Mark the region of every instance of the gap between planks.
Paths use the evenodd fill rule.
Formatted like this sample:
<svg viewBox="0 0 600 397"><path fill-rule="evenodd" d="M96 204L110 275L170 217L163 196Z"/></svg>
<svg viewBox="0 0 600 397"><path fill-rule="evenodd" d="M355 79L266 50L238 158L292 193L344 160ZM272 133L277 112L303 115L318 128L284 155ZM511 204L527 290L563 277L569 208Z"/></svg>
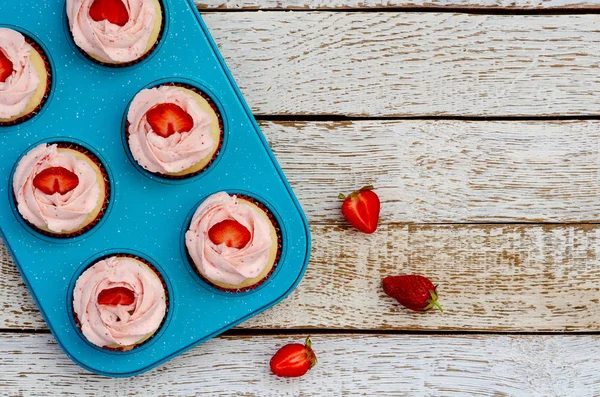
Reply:
<svg viewBox="0 0 600 397"><path fill-rule="evenodd" d="M294 123L295 122L348 122L371 121L458 121L485 122L518 122L537 121L541 122L546 121L550 122L555 121L596 121L600 120L600 116L596 115L566 116L461 116L458 115L454 116L391 116L350 116L330 114L319 114L311 115L296 114L294 115L255 115L255 119L260 122Z"/></svg>
<svg viewBox="0 0 600 397"><path fill-rule="evenodd" d="M367 12L372 10L383 12L390 10L396 11L409 10L429 10L433 9L443 11L457 9L481 11L535 11L560 10L574 11L582 9L591 10L599 8L600 4L593 0L196 0L197 7L201 10L219 11L258 10L293 10L354 11Z"/></svg>
<svg viewBox="0 0 600 397"><path fill-rule="evenodd" d="M500 336L504 335L513 336L554 336L558 335L579 336L589 336L600 335L600 331L550 332L552 331L494 331L480 330L474 331L464 330L460 331L446 330L383 330L371 329L315 328L274 329L246 328L233 328L218 335L215 337L232 337L283 336L296 336L300 337L313 336L352 335L403 336L455 336L459 337L486 336ZM0 330L0 335L5 334L51 334L50 329L32 329L4 328Z"/></svg>
<svg viewBox="0 0 600 397"><path fill-rule="evenodd" d="M321 8L317 9L307 8L242 8L238 9L218 8L197 8L201 14L216 13L262 12L285 12L290 11L298 13L305 12L335 12L358 13L439 13L465 14L482 15L567 15L590 14L600 14L600 7L594 8L562 8L540 9L526 9L504 8L498 9L479 7L394 7L386 8L374 7L372 8Z"/></svg>

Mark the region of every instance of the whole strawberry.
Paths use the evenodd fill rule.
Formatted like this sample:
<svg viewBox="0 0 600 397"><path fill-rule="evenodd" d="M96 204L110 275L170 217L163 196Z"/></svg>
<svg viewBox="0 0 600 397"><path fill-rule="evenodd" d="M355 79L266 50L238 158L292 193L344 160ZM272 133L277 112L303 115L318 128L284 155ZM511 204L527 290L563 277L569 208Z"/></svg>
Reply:
<svg viewBox="0 0 600 397"><path fill-rule="evenodd" d="M286 345L279 349L270 361L270 367L272 371L276 376L285 377L300 377L307 373L317 362L316 356L311 346L311 342L309 337L307 337L304 345L296 343Z"/></svg>
<svg viewBox="0 0 600 397"><path fill-rule="evenodd" d="M380 201L378 196L373 190L373 186L366 186L359 190L352 193L347 197L342 193L337 198L345 200L342 205L342 214L349 223L356 228L365 233L370 234L376 232L380 211Z"/></svg>
<svg viewBox="0 0 600 397"><path fill-rule="evenodd" d="M437 302L438 296L436 290L436 286L426 277L418 275L403 275L399 276L388 276L383 279L383 289L387 295L395 299L401 304L409 309L416 311L426 311L436 306L442 313L443 311L441 305Z"/></svg>

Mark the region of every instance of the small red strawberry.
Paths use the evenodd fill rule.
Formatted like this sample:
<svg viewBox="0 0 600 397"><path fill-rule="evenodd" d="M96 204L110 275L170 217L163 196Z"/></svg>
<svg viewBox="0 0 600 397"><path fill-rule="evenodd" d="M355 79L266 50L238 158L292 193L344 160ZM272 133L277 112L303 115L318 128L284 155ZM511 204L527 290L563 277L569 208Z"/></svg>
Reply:
<svg viewBox="0 0 600 397"><path fill-rule="evenodd" d="M316 365L317 359L315 354L311 346L311 341L309 337L307 337L304 345L296 343L286 345L279 349L275 355L270 359L270 367L274 375L281 377L300 377L307 373L310 369Z"/></svg>
<svg viewBox="0 0 600 397"><path fill-rule="evenodd" d="M98 296L97 303L104 305L110 305L114 306L121 305L127 306L133 304L135 300L135 295L133 291L127 288L123 287L115 287L108 289L102 290Z"/></svg>
<svg viewBox="0 0 600 397"><path fill-rule="evenodd" d="M194 123L193 119L184 109L173 103L165 103L154 106L146 114L146 118L152 129L155 133L164 138L167 138L175 133L189 132L193 127Z"/></svg>
<svg viewBox="0 0 600 397"><path fill-rule="evenodd" d="M383 289L387 295L395 299L404 306L415 311L427 311L435 306L443 313L443 309L437 300L438 298L436 288L428 278L418 275L403 275L399 276L388 276L383 279Z"/></svg>
<svg viewBox="0 0 600 397"><path fill-rule="evenodd" d="M113 24L120 26L124 26L129 20L129 15L126 7L122 0L95 0L92 4L89 10L89 14L92 19L97 22L106 20Z"/></svg>
<svg viewBox="0 0 600 397"><path fill-rule="evenodd" d="M347 197L341 193L337 198L345 200L342 205L342 214L351 225L365 233L370 234L376 232L380 211L380 201L378 196L373 190L373 186L366 186L359 190L352 193Z"/></svg>
<svg viewBox="0 0 600 397"><path fill-rule="evenodd" d="M248 229L235 220L227 219L216 224L211 227L208 234L210 239L214 244L219 245L223 243L228 247L240 249L247 245L251 238L251 234Z"/></svg>
<svg viewBox="0 0 600 397"><path fill-rule="evenodd" d="M11 60L6 56L2 50L1 48L0 51L0 82L5 82L8 77L12 74L13 70L13 64Z"/></svg>
<svg viewBox="0 0 600 397"><path fill-rule="evenodd" d="M68 169L61 167L51 167L44 170L37 174L33 180L33 186L46 194L51 195L57 192L62 195L71 191L77 187L79 183L79 179L77 175Z"/></svg>

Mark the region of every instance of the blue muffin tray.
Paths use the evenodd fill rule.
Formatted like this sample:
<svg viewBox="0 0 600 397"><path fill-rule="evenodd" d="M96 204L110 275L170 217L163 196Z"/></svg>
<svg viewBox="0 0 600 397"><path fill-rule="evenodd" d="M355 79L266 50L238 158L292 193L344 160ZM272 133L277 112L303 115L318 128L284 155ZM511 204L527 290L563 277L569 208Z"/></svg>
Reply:
<svg viewBox="0 0 600 397"><path fill-rule="evenodd" d="M22 124L0 128L0 232L56 341L72 360L89 371L112 377L132 376L150 369L250 318L279 302L297 286L306 269L310 252L310 232L302 210L200 16L191 0L162 0L165 18L163 33L157 48L141 63L121 68L111 68L92 62L77 49L69 32L64 0L3 0L0 25L19 30L39 43L48 56L52 69L53 84L48 100L37 115ZM190 179L164 180L143 171L131 157L124 142L124 118L131 100L140 90L164 82L178 82L196 86L210 96L220 109L224 123L224 140L219 155L206 171ZM220 191L250 196L265 205L273 214L281 229L282 244L281 257L273 274L255 290L236 293L222 292L205 283L194 271L187 257L183 237L195 209L207 196ZM12 190L12 175L19 158L42 142L74 142L95 153L107 169L112 192L106 214L92 230L78 237L59 239L42 235L26 224L15 208ZM151 340L130 352L114 352L91 345L79 331L72 313L72 291L76 278L98 258L115 253L132 254L145 258L161 272L169 291L169 308L164 324Z"/></svg>

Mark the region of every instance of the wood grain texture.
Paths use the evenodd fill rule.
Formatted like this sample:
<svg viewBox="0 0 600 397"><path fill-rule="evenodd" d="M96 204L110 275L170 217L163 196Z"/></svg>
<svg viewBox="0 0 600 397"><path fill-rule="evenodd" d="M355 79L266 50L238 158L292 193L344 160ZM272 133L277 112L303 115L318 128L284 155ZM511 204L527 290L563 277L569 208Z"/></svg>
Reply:
<svg viewBox="0 0 600 397"><path fill-rule="evenodd" d="M480 122L446 121L365 121L359 122L262 123L263 130L310 220L328 224L342 222L337 195L371 184L376 187L383 203L381 216L384 223L407 222L597 222L600 218L600 122Z"/></svg>
<svg viewBox="0 0 600 397"><path fill-rule="evenodd" d="M599 8L600 4L594 0L196 0L196 4L201 11L207 9L312 9L316 10L331 9L344 9L348 8L368 10L374 8L408 8L417 7L432 8L445 7L449 8L498 9L558 9Z"/></svg>
<svg viewBox="0 0 600 397"><path fill-rule="evenodd" d="M305 277L298 288L282 303L245 323L241 327L267 329L280 328L434 330L511 331L600 331L600 268L598 261L600 250L599 226L550 225L546 226L492 225L450 226L420 226L382 225L376 234L368 236L337 226L312 225L313 249L311 262ZM0 300L3 304L0 319L0 328L41 329L45 326L6 251L2 249L0 281ZM446 311L442 314L435 312L421 313L409 312L383 293L380 280L386 275L419 273L430 276L439 287L440 300Z"/></svg>
<svg viewBox="0 0 600 397"><path fill-rule="evenodd" d="M169 396L192 395L227 396L338 396L342 395L456 397L472 396L593 397L600 393L597 370L600 363L600 336L403 336L338 335L313 337L313 345L320 362L305 377L297 379L281 379L270 375L268 363L272 354L283 344L302 341L302 337L227 337L215 339L197 347L153 371L130 379L109 379L87 373L68 360L49 335L0 334L0 388L8 395L42 395Z"/></svg>
<svg viewBox="0 0 600 397"><path fill-rule="evenodd" d="M204 18L254 113L260 115L437 116L511 116L600 115L598 67L600 63L600 34L600 15L480 15L437 13L242 12L238 13L207 13Z"/></svg>

